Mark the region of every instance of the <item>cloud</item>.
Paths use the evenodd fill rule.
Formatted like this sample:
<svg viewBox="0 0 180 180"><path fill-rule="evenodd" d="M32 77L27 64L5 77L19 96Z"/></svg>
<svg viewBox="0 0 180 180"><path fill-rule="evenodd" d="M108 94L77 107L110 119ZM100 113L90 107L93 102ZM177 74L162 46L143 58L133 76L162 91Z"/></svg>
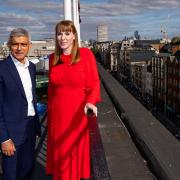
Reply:
<svg viewBox="0 0 180 180"><path fill-rule="evenodd" d="M151 38L161 38L162 34L161 35L160 28L163 24L166 28L172 30L172 32L169 32L170 35L177 34L177 30L173 28L171 29L171 24L176 24L176 29L179 29L180 27L177 22L179 22L178 18L175 18L175 13L179 12L180 2L179 0L151 0L153 1L145 0L135 0L131 1L117 0L110 0L107 2L103 3L90 3L92 4L81 3L82 25L84 22L88 23L88 27L90 30L90 26L96 27L97 25L102 23L107 24L109 31L109 39L116 39L121 38L125 36L132 36L135 30L139 30L142 34L142 38L144 36ZM83 28L84 31L84 25Z"/></svg>
<svg viewBox="0 0 180 180"><path fill-rule="evenodd" d="M171 8L176 8L180 7L180 1L178 0L150 0L152 1L146 0L135 0L131 1L117 0L109 0L108 3L112 3L117 5L117 4L123 7L128 9L128 7L130 7L138 9L154 9Z"/></svg>
<svg viewBox="0 0 180 180"><path fill-rule="evenodd" d="M110 16L108 17L115 16L126 15L130 15L135 14L140 12L135 9L130 8L132 7L128 7L128 9L123 7L119 4L118 5L116 4L102 3L98 3L88 4L82 3L81 6L81 12L82 16L90 16L97 17L102 16L100 17Z"/></svg>
<svg viewBox="0 0 180 180"><path fill-rule="evenodd" d="M110 0L107 2L103 3L92 3L87 4L82 2L81 5L81 12L82 16L91 16L96 17L103 16L109 16L109 17L113 16L130 15L134 15L141 14L145 12L154 10L156 11L166 9L178 9L180 6L180 1L178 0L151 0L153 1L145 0L135 0L131 1L117 0Z"/></svg>
<svg viewBox="0 0 180 180"><path fill-rule="evenodd" d="M81 25L81 37L83 40L90 39L96 39L97 35L96 30L98 24L107 24L108 28L109 36L109 40L115 39L119 40L126 36L132 36L135 30L139 30L142 36L147 36L152 38L156 38L161 36L160 28L162 23L168 31L171 36L176 35L177 37L180 33L179 31L180 27L179 11L180 5L180 0L133 0L129 1L121 0L99 0L95 1L85 0L81 2L81 6L80 13L82 22ZM48 38L54 36L54 28L57 22L64 18L63 11L63 0L16 0L7 0L1 2L0 13L0 41L2 42L6 40L9 32L13 27L23 27L29 30L32 35L33 40L40 39Z"/></svg>
<svg viewBox="0 0 180 180"><path fill-rule="evenodd" d="M43 0L45 1L39 0L38 1L36 0L6 0L1 3L1 6L7 7L10 6L10 7L18 10L18 9L22 11L26 11L34 13L40 12L38 13L45 13L51 11L53 12L54 10L57 11L63 9L63 4L56 1L51 1Z"/></svg>
<svg viewBox="0 0 180 180"><path fill-rule="evenodd" d="M12 26L18 26L23 24L23 26L33 26L42 25L42 23L40 22L35 18L31 16L27 15L20 15L13 13L0 13L0 20L1 26L11 25Z"/></svg>
<svg viewBox="0 0 180 180"><path fill-rule="evenodd" d="M58 2L59 1L55 1L37 0L39 1L32 0L26 1L28 0L15 0L17 1L11 0L5 0L7 1L2 1L0 9L1 13L0 14L0 24L1 24L0 41L2 42L7 40L9 32L12 28L19 27L22 27L28 30L29 30L32 35L32 38L37 39L43 38L52 37L54 33L54 27L55 25L58 21L63 19L63 4ZM1 36L2 33L3 36Z"/></svg>

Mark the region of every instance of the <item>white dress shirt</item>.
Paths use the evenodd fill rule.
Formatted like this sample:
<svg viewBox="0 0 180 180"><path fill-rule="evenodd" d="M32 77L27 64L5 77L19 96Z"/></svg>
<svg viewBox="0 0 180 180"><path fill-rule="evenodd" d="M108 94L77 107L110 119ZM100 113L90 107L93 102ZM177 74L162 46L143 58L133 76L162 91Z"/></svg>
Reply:
<svg viewBox="0 0 180 180"><path fill-rule="evenodd" d="M18 72L21 79L21 80L25 93L28 104L28 112L27 116L33 116L35 115L35 111L33 103L32 87L32 83L29 70L28 68L29 64L29 62L27 58L25 60L25 64L24 64L20 62L11 55L10 55L16 67Z"/></svg>

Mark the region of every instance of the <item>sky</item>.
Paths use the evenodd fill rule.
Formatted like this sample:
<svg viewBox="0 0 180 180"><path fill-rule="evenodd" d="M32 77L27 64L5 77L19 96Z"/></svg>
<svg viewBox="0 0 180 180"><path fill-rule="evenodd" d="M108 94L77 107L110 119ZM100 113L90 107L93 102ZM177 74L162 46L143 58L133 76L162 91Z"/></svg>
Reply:
<svg viewBox="0 0 180 180"><path fill-rule="evenodd" d="M108 26L108 40L114 40L119 41L126 37L134 36L134 32L137 30L142 38L151 39L161 39L162 35L161 28L167 32L169 38L180 36L180 0L110 0L80 0L80 11L81 21L80 28L82 40L97 40L97 25L104 24ZM59 21L64 19L63 4L64 0L0 0L0 44L7 41L10 32L13 28L22 27L28 30L31 34L33 40L42 40L46 38L54 38L54 27Z"/></svg>

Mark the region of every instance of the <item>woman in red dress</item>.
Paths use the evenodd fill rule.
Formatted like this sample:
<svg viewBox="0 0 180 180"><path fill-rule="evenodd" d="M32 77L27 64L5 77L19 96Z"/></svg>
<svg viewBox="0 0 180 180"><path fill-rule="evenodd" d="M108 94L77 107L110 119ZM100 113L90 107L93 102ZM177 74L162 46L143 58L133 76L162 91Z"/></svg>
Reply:
<svg viewBox="0 0 180 180"><path fill-rule="evenodd" d="M97 70L96 63L93 53L87 48L79 48L78 41L77 32L72 21L65 20L58 23L55 30L56 31L55 52L50 55L50 68L49 77L48 100L48 132L47 155L47 159L46 174L53 174L53 180L77 180L90 178L90 152L89 131L87 115L87 110L90 108L97 117L97 109L95 105L100 99L100 83Z"/></svg>

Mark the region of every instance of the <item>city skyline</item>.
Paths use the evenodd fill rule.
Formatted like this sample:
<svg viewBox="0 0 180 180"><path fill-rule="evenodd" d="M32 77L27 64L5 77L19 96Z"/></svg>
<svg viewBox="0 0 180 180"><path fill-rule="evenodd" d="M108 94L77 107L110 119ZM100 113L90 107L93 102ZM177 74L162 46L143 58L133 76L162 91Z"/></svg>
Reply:
<svg viewBox="0 0 180 180"><path fill-rule="evenodd" d="M96 40L97 36L97 25L102 24L106 24L108 27L108 34L109 40L121 40L125 37L135 36L133 32L137 30L142 38L159 39L163 37L161 30L162 27L167 32L170 39L176 36L180 36L180 14L179 10L180 6L180 0L151 0L153 1L143 0L126 1L120 0L80 0L81 32L81 39L84 40L90 40L88 39ZM42 40L46 38L54 38L54 27L57 22L64 19L63 4L63 0L30 0L9 0L3 1L1 0L0 13L0 44L7 40L9 33L14 27L22 27L30 31L33 40Z"/></svg>

